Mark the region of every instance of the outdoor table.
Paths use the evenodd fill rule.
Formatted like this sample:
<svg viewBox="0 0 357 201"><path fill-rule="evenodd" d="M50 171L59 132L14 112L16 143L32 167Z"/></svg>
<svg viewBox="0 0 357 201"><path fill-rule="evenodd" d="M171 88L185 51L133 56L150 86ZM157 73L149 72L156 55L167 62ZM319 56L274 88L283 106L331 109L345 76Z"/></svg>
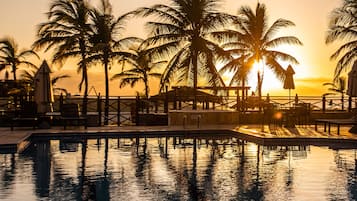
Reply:
<svg viewBox="0 0 357 201"><path fill-rule="evenodd" d="M281 107L280 109L282 112L283 114L284 119L285 117L285 122L284 126L290 128L294 128L296 123L296 107L294 106L292 107Z"/></svg>

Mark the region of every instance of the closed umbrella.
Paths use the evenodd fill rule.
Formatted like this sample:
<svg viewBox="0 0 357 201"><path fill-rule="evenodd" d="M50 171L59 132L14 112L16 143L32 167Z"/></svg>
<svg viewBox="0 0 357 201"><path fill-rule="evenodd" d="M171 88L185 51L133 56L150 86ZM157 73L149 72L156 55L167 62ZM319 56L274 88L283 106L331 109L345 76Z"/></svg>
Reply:
<svg viewBox="0 0 357 201"><path fill-rule="evenodd" d="M295 86L293 76L295 73L295 72L292 67L293 66L289 65L286 70L285 74L285 78L283 87L284 89L288 89L289 91L289 103L290 105L291 93L291 89L295 89Z"/></svg>
<svg viewBox="0 0 357 201"><path fill-rule="evenodd" d="M38 113L42 113L51 112L53 111L52 104L54 101L52 84L50 75L51 71L46 61L43 61L43 62L38 70L35 75L34 78L35 87L34 92L34 99L37 104L38 108Z"/></svg>
<svg viewBox="0 0 357 201"><path fill-rule="evenodd" d="M351 71L348 74L348 87L347 94L352 97L357 97L357 61L355 61Z"/></svg>
<svg viewBox="0 0 357 201"><path fill-rule="evenodd" d="M351 70L348 74L348 85L347 94L351 97L357 97L357 61L355 61ZM353 133L357 133L357 127L355 126L353 126L349 131ZM356 121L357 119L356 113L354 117Z"/></svg>

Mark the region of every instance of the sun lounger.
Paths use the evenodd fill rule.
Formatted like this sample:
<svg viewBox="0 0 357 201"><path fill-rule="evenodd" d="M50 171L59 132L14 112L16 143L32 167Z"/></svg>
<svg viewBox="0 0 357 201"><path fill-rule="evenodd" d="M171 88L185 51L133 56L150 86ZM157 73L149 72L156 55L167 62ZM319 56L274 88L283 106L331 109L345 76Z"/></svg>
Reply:
<svg viewBox="0 0 357 201"><path fill-rule="evenodd" d="M11 130L13 130L15 125L18 126L28 125L33 127L34 130L38 124L37 108L37 104L34 102L26 102L24 103L23 103L20 110L15 116L16 117L11 118Z"/></svg>
<svg viewBox="0 0 357 201"><path fill-rule="evenodd" d="M78 104L74 104L70 103L71 104L63 104L61 110L61 114L60 118L63 123L64 129L66 129L67 125L67 124L74 125L74 124L79 126L79 125L83 124L87 130L87 118L83 116L80 115L79 106Z"/></svg>
<svg viewBox="0 0 357 201"><path fill-rule="evenodd" d="M340 132L340 126L343 125L357 125L357 123L356 119L351 118L349 119L315 119L315 129L317 132L317 126L319 123L323 123L324 125L324 131L325 133L327 128L328 130L329 135L331 131L331 125L336 125L337 127L337 133L339 136Z"/></svg>

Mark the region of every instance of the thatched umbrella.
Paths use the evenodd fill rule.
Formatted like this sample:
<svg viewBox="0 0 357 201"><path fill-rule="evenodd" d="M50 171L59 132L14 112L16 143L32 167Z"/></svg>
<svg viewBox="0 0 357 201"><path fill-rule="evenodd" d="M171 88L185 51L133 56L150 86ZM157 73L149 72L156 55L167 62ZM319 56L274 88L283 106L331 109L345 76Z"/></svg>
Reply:
<svg viewBox="0 0 357 201"><path fill-rule="evenodd" d="M188 87L184 86L185 87L181 87L161 93L157 95L151 96L151 99L156 100L165 100L167 94L168 100L170 102L177 101L181 101L186 102L193 101L195 97L194 96L194 90L192 87ZM197 97L197 101L200 102L208 101L209 102L221 103L222 102L222 98L218 96L214 95L213 95L199 90L198 89L196 93Z"/></svg>

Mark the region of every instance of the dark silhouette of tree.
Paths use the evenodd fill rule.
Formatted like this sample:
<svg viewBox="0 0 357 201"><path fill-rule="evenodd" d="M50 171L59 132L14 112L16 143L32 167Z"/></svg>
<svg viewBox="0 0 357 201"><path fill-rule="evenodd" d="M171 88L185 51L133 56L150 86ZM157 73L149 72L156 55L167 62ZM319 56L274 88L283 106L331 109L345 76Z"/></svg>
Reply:
<svg viewBox="0 0 357 201"><path fill-rule="evenodd" d="M335 68L334 81L337 81L343 69L345 69L350 66L352 66L353 62L357 60L357 2L354 0L344 0L342 6L333 10L330 18L330 22L328 30L326 40L327 45L336 41L343 41L344 43L332 54L330 58L334 60L339 59Z"/></svg>
<svg viewBox="0 0 357 201"><path fill-rule="evenodd" d="M286 53L276 50L279 45L287 44L294 45L302 45L302 42L297 38L293 36L286 36L274 37L281 28L283 28L296 25L292 22L284 19L278 19L270 26L268 26L268 18L265 5L258 3L255 10L251 9L250 7L244 6L241 7L238 12L237 18L234 23L236 29L231 29L221 32L217 32L213 33L213 37L221 42L225 42L223 46L232 56L230 61L226 63L220 72L231 71L235 72L230 84L240 81L244 83L255 62L262 62L264 66L269 67L276 75L278 79L283 80L285 77L285 69L278 63L281 60L296 64L298 63L297 59ZM258 94L261 98L261 88L263 83L264 67L258 74Z"/></svg>
<svg viewBox="0 0 357 201"><path fill-rule="evenodd" d="M40 24L38 32L38 39L35 41L33 46L38 49L46 47L46 51L50 49L54 49L53 62L57 62L61 63L70 58L80 58L80 62L78 64L78 72L81 72L82 77L79 86L80 92L84 84L83 106L82 110L83 114L87 114L88 80L87 70L88 66L86 60L88 56L90 47L88 39L91 34L89 23L89 15L90 7L86 0L55 0L51 5L48 14L48 21L42 24Z"/></svg>
<svg viewBox="0 0 357 201"><path fill-rule="evenodd" d="M120 88L121 88L129 84L133 87L140 82L144 82L145 92L145 98L149 98L149 77L156 78L160 78L162 74L156 71L167 62L165 61L153 61L151 54L151 49L144 49L140 44L132 48L133 52L134 51L130 57L123 58L119 61L125 66L129 65L131 68L123 68L122 72L114 75L111 79L120 79ZM143 42L143 40L140 41Z"/></svg>
<svg viewBox="0 0 357 201"><path fill-rule="evenodd" d="M215 60L219 54L224 52L222 48L208 39L207 34L228 23L232 16L217 11L220 0L189 0L185 1L179 0L171 0L171 6L161 4L150 7L140 8L133 13L144 16L155 16L158 20L148 22L147 25L152 31L152 36L146 40L148 45L155 46L156 50L156 56L163 58L171 57L161 79L161 90L168 83L175 79L179 82L185 81L187 82L192 80L195 93L195 97L193 105L193 109L197 109L197 94L198 76L203 76L207 79L209 84L213 86L223 86L224 84L215 66Z"/></svg>
<svg viewBox="0 0 357 201"><path fill-rule="evenodd" d="M16 79L17 81L16 72L20 65L26 65L30 67L36 67L36 65L32 63L28 60L27 59L28 56L34 56L38 58L39 60L39 57L35 51L31 50L20 50L16 42L11 38L5 38L0 40L0 71L1 71L7 68L10 68L12 73L13 73L13 78L16 82Z"/></svg>
<svg viewBox="0 0 357 201"><path fill-rule="evenodd" d="M339 77L337 81L331 82L323 83L323 86L329 86L328 91L332 91L328 93L324 93L323 96L331 95L335 95L336 93L341 95L342 107L342 111L344 108L344 94L345 94L347 89L346 88L346 78L344 77Z"/></svg>
<svg viewBox="0 0 357 201"><path fill-rule="evenodd" d="M112 8L109 0L101 0L101 6L96 9L92 9L91 14L91 18L93 22L92 26L93 35L90 40L92 44L91 55L88 59L88 61L93 62L98 62L102 63L104 67L105 81L105 89L104 124L107 125L108 123L109 107L109 75L110 65L114 58L120 59L122 57L130 56L130 53L121 50L127 49L128 45L137 39L133 37L123 38L119 39L118 37L120 36L119 31L124 29L124 23L129 16L125 15L115 18L112 12Z"/></svg>

